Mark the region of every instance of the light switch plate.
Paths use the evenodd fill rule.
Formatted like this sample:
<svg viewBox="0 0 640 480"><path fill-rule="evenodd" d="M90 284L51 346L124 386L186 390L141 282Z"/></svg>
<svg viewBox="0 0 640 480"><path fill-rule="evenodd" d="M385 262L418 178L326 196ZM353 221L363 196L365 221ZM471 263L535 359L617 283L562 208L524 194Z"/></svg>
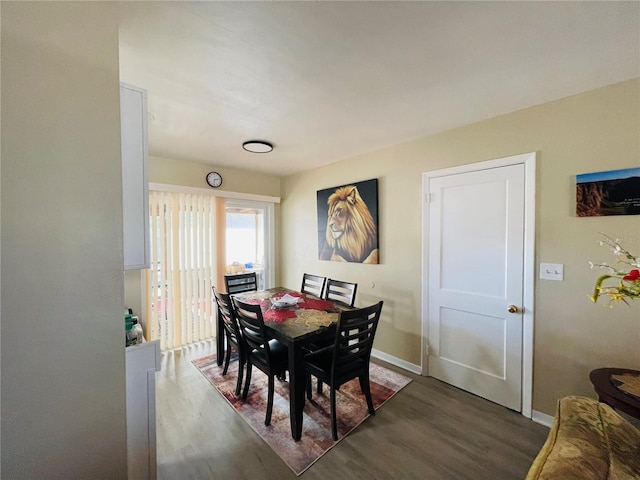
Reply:
<svg viewBox="0 0 640 480"><path fill-rule="evenodd" d="M564 266L563 264L547 263L540 263L540 279L552 280L557 281L563 281Z"/></svg>

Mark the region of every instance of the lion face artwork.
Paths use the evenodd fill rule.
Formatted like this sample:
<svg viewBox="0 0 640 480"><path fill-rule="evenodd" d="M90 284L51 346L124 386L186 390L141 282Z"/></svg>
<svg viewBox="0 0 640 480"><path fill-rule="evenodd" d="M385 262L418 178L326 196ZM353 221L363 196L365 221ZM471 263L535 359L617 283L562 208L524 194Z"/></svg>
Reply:
<svg viewBox="0 0 640 480"><path fill-rule="evenodd" d="M323 232L319 232L319 259L324 260L378 264L378 240L377 223L360 193L358 185L370 194L376 204L374 212L377 216L377 179L335 188L328 196L326 203L328 209L326 213L326 227ZM328 191L320 191L318 195L318 203L322 202ZM319 210L319 230L321 226L320 209Z"/></svg>

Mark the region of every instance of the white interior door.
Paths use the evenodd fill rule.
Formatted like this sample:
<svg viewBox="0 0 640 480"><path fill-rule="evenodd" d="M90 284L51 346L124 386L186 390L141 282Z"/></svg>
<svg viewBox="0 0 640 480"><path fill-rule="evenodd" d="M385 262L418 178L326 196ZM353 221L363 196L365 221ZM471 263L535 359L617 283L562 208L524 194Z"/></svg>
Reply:
<svg viewBox="0 0 640 480"><path fill-rule="evenodd" d="M522 163L438 177L429 178L428 297L428 371L429 375L517 411L522 410L523 294L525 203L525 167Z"/></svg>

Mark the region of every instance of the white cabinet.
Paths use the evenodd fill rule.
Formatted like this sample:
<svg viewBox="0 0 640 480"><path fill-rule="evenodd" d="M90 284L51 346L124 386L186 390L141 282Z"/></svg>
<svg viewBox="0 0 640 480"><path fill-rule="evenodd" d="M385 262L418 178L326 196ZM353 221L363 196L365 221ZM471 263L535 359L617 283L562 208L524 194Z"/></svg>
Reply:
<svg viewBox="0 0 640 480"><path fill-rule="evenodd" d="M150 267L148 184L148 145L147 122L147 94L145 90L121 82L120 87L121 119L121 133L123 196L123 228L124 250L124 269L142 269Z"/></svg>
<svg viewBox="0 0 640 480"><path fill-rule="evenodd" d="M159 340L126 347L126 407L128 476L129 480L156 479L157 473L156 442L156 410L155 387L155 373L161 369L161 358Z"/></svg>

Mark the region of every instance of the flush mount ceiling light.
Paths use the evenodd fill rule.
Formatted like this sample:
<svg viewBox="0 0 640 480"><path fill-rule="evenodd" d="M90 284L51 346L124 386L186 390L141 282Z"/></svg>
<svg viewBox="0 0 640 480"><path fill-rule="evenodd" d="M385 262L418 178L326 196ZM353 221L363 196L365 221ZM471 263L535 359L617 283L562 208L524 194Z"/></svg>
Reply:
<svg viewBox="0 0 640 480"><path fill-rule="evenodd" d="M251 140L253 141L248 141L243 143L243 149L250 152L255 153L270 153L273 149L273 145L267 142L263 141L255 140Z"/></svg>

